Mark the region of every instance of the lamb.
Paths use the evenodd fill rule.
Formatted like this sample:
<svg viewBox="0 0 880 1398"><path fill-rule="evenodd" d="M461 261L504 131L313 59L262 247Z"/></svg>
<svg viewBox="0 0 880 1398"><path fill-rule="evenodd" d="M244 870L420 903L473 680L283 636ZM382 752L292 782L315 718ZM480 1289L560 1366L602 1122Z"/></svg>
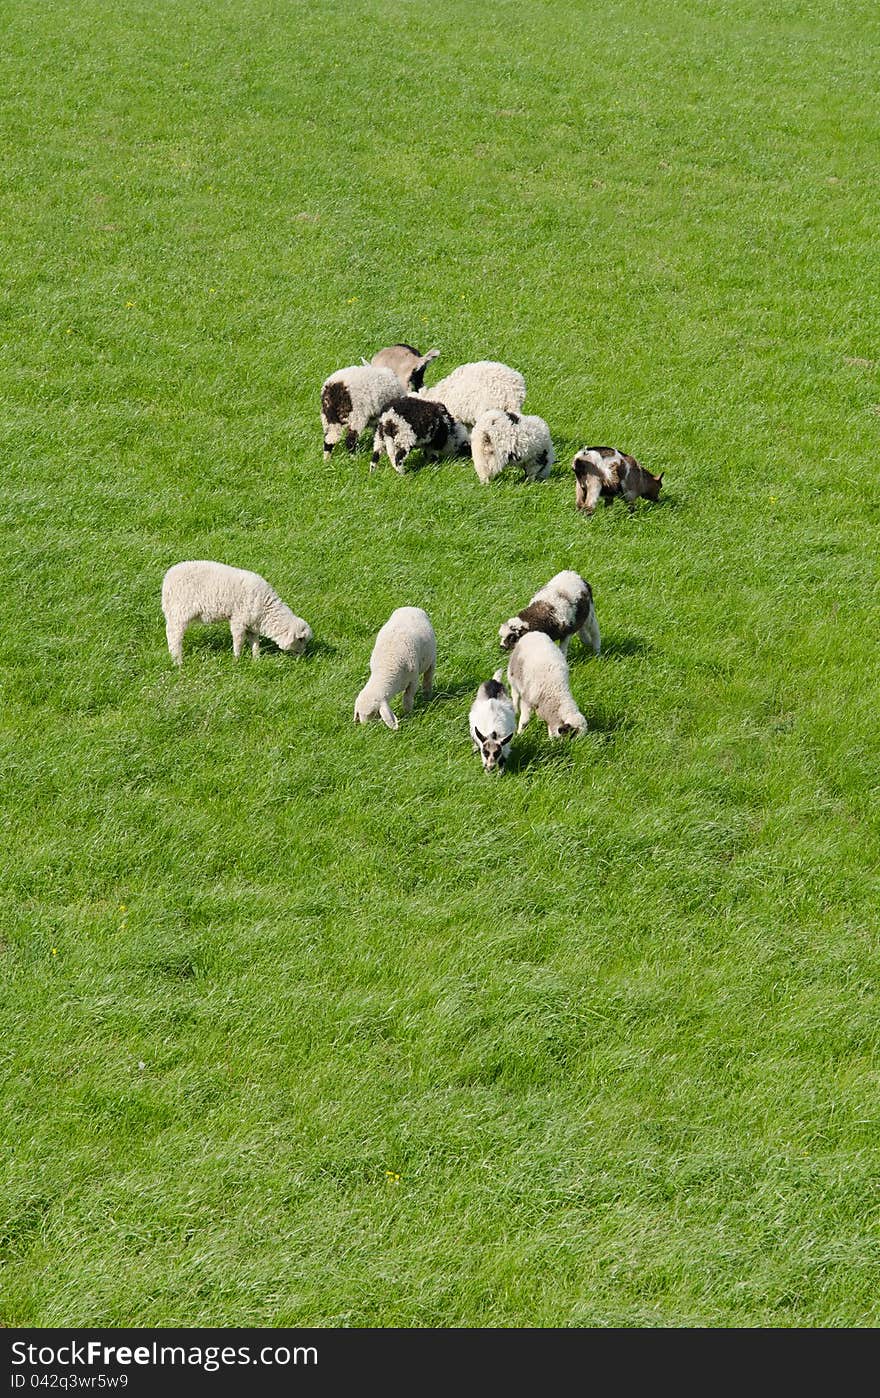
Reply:
<svg viewBox="0 0 880 1398"><path fill-rule="evenodd" d="M502 679L504 670L498 669L492 679L481 684L469 713L469 728L474 751L480 753L484 770L504 772L516 726L516 714Z"/></svg>
<svg viewBox="0 0 880 1398"><path fill-rule="evenodd" d="M192 622L210 623L229 619L235 659L240 657L245 641L249 644L254 658L258 657L260 635L273 640L284 652L302 654L313 633L308 623L294 614L265 579L256 573L211 561L184 561L170 567L164 575L162 589L162 607L166 621L166 633L169 652L176 665L182 664L184 634Z"/></svg>
<svg viewBox="0 0 880 1398"><path fill-rule="evenodd" d="M362 723L379 716L389 729L397 730L398 722L388 701L403 690L403 714L411 714L420 675L425 695L430 696L436 661L436 638L430 619L423 609L409 606L396 609L377 634L370 660L370 678L356 698L354 710L354 723Z"/></svg>
<svg viewBox="0 0 880 1398"><path fill-rule="evenodd" d="M470 452L468 429L453 418L443 404L423 399L414 394L395 398L384 410L377 425L371 461L371 471L377 466L383 451L387 451L388 457L395 469L402 474L408 454L418 448L423 449L429 460L442 456L468 456Z"/></svg>
<svg viewBox="0 0 880 1398"><path fill-rule="evenodd" d="M561 653L566 656L572 636L577 633L584 645L589 645L597 656L601 651L601 640L590 584L573 570L566 570L557 574L533 596L527 606L499 627L499 637L502 648L510 651L522 637L530 632L542 632L560 644Z"/></svg>
<svg viewBox="0 0 880 1398"><path fill-rule="evenodd" d="M392 369L361 364L340 369L326 379L321 388L321 413L324 461L328 460L334 447L345 433L346 446L351 453L355 450L360 434L369 427L374 427L379 416L388 403L401 394L401 381Z"/></svg>
<svg viewBox="0 0 880 1398"><path fill-rule="evenodd" d="M547 423L538 416L523 416L513 411L492 409L480 415L474 425L471 437L471 449L476 472L481 482L486 484L500 473L509 462L522 464L527 480L545 480L555 459L555 455Z"/></svg>
<svg viewBox="0 0 880 1398"><path fill-rule="evenodd" d="M525 380L519 372L499 362L485 360L461 365L431 387L421 389L420 396L429 400L442 402L453 417L471 428L480 416L490 408L515 411L521 408L526 396Z"/></svg>
<svg viewBox="0 0 880 1398"><path fill-rule="evenodd" d="M576 480L576 508L589 515L593 513L600 496L610 505L615 496L621 495L626 499L630 512L634 510L636 501L641 495L655 502L659 496L663 474L655 476L640 465L635 458L610 447L584 447L574 457L572 465Z"/></svg>
<svg viewBox="0 0 880 1398"><path fill-rule="evenodd" d="M518 734L522 732L534 712L547 724L551 739L567 735L578 735L587 732L587 721L579 710L570 692L568 663L561 651L544 632L534 631L526 634L514 647L508 667L508 679L513 703L519 712Z"/></svg>
<svg viewBox="0 0 880 1398"><path fill-rule="evenodd" d="M416 348L408 344L401 342L380 350L372 358L370 362L372 366L388 368L396 374L404 391L415 392L422 388L426 366L439 356L440 351L435 348L430 350L424 355L420 355Z"/></svg>

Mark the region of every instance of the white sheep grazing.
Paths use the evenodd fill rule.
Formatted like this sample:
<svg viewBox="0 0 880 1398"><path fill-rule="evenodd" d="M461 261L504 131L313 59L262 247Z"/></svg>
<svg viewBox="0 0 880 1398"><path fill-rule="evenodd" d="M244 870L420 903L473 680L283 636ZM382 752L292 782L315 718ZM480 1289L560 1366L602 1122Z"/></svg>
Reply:
<svg viewBox="0 0 880 1398"><path fill-rule="evenodd" d="M416 348L408 344L401 342L383 349L376 353L369 362L372 366L388 368L396 374L404 391L415 392L422 388L426 367L439 356L440 351L435 348L430 350L424 355L420 355Z"/></svg>
<svg viewBox="0 0 880 1398"><path fill-rule="evenodd" d="M374 439L371 461L371 471L378 465L382 452L386 451L395 470L402 475L407 457L413 450L422 449L429 460L434 460L441 456L470 456L469 435L466 427L453 419L443 404L423 399L416 395L406 395L392 401L385 409L379 419Z"/></svg>
<svg viewBox="0 0 880 1398"><path fill-rule="evenodd" d="M390 707L390 699L403 691L403 714L411 714L420 675L425 695L430 696L436 661L436 638L430 619L423 609L416 607L397 608L378 632L370 658L370 678L356 698L354 710L354 723L362 723L379 716L389 729L397 730L398 722Z"/></svg>
<svg viewBox="0 0 880 1398"><path fill-rule="evenodd" d="M480 754L484 771L497 770L503 774L516 726L516 715L507 690L502 682L504 670L498 669L491 680L481 684L469 713L469 728L474 751Z"/></svg>
<svg viewBox="0 0 880 1398"><path fill-rule="evenodd" d="M350 452L355 450L361 432L374 425L385 406L401 393L400 379L392 369L361 364L340 369L326 379L321 388L321 413L324 461L328 460L333 449L345 433L346 446Z"/></svg>
<svg viewBox="0 0 880 1398"><path fill-rule="evenodd" d="M590 584L573 570L566 570L557 574L533 596L527 606L499 627L499 637L502 648L510 651L521 637L532 631L541 631L560 644L561 651L566 656L572 635L578 634L583 644L590 646L596 655L600 654L601 640Z"/></svg>
<svg viewBox="0 0 880 1398"><path fill-rule="evenodd" d="M497 361L478 361L459 366L447 376L428 388L422 388L420 396L444 404L453 417L471 427L483 413L492 408L515 411L521 408L526 396L526 385L523 376L517 371Z"/></svg>
<svg viewBox="0 0 880 1398"><path fill-rule="evenodd" d="M491 409L480 416L474 425L471 437L471 449L475 470L481 482L485 484L494 478L511 462L522 465L527 480L545 480L555 459L555 455L548 424L538 416L524 415L508 410Z"/></svg>
<svg viewBox="0 0 880 1398"><path fill-rule="evenodd" d="M212 561L184 561L170 567L164 575L162 589L162 607L166 621L166 635L170 654L176 664L182 664L184 634L192 622L211 623L223 620L230 621L234 655L239 658L246 641L250 646L254 657L258 657L260 635L271 639L286 653L301 654L314 633L308 623L294 614L264 578L256 573Z"/></svg>
<svg viewBox="0 0 880 1398"><path fill-rule="evenodd" d="M550 738L571 734L576 735L587 732L587 721L579 710L570 692L567 660L557 645L543 631L528 632L514 647L507 671L513 705L519 710L518 734L522 732L534 712L547 724Z"/></svg>

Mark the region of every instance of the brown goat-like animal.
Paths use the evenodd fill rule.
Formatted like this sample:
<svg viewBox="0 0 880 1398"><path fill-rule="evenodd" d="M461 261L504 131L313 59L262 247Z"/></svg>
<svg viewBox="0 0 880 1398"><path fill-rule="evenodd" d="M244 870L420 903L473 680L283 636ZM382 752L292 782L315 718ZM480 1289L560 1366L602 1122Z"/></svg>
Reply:
<svg viewBox="0 0 880 1398"><path fill-rule="evenodd" d="M656 501L659 496L663 474L655 476L640 465L635 458L610 447L584 447L575 455L572 465L576 480L576 508L588 514L592 514L601 496L608 505L618 494L624 497L631 512L638 498L643 497Z"/></svg>

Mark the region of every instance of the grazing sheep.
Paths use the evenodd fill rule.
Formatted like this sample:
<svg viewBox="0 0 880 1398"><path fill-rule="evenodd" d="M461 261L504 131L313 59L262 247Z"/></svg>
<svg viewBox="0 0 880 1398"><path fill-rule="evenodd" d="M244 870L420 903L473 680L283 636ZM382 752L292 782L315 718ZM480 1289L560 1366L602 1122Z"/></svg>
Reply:
<svg viewBox="0 0 880 1398"><path fill-rule="evenodd" d="M411 713L420 675L425 695L430 695L436 660L436 638L428 614L419 607L403 607L395 610L377 634L370 660L370 678L356 698L354 710L354 723L364 723L378 715L391 730L398 729L398 722L388 701L403 690L403 714Z"/></svg>
<svg viewBox="0 0 880 1398"><path fill-rule="evenodd" d="M592 590L589 583L573 570L566 570L557 574L533 596L527 606L499 627L499 637L502 648L510 651L527 632L541 631L559 643L562 654L566 656L571 638L576 632L584 645L589 645L597 656L601 651L601 638L594 608Z"/></svg>
<svg viewBox="0 0 880 1398"><path fill-rule="evenodd" d="M539 417L519 414L509 410L490 409L480 416L474 425L471 437L471 449L476 473L484 485L495 477L511 462L522 464L527 480L546 479L555 460L555 455L547 423Z"/></svg>
<svg viewBox="0 0 880 1398"><path fill-rule="evenodd" d="M498 669L491 680L481 683L469 713L469 728L474 751L480 753L483 767L487 771L497 770L503 773L516 727L516 715L507 690L502 682L503 670Z"/></svg>
<svg viewBox="0 0 880 1398"><path fill-rule="evenodd" d="M587 732L587 721L579 710L570 692L568 663L561 651L544 632L528 632L514 647L508 666L508 681L514 706L519 710L518 734L522 732L534 712L547 724L550 738Z"/></svg>
<svg viewBox="0 0 880 1398"><path fill-rule="evenodd" d="M609 447L584 447L575 456L572 463L576 481L576 508L591 516L601 495L607 505L620 494L626 499L630 512L634 511L636 499L643 496L655 502L659 496L663 474L656 476L646 470L631 456Z"/></svg>
<svg viewBox="0 0 880 1398"><path fill-rule="evenodd" d="M525 380L519 372L497 361L478 361L459 366L447 376L428 388L421 389L421 396L430 400L442 402L453 417L470 427L490 408L519 410L526 396Z"/></svg>
<svg viewBox="0 0 880 1398"><path fill-rule="evenodd" d="M404 391L415 392L422 388L426 366L439 356L440 351L436 348L430 350L424 355L420 355L416 348L406 343L398 343L381 350L374 355L369 363L373 366L387 368L396 374Z"/></svg>
<svg viewBox="0 0 880 1398"><path fill-rule="evenodd" d="M429 459L436 459L440 456L466 456L470 454L468 429L462 424L454 420L443 404L410 395L396 398L385 408L379 420L374 439L370 470L375 469L383 451L387 451L388 457L395 469L402 474L407 457L413 450L421 448Z"/></svg>
<svg viewBox="0 0 880 1398"><path fill-rule="evenodd" d="M348 451L354 451L361 433L366 429L373 426L386 405L401 394L401 385L397 374L391 369L361 364L340 369L326 379L321 389L321 419L322 423L324 460L328 460L334 447L344 435Z"/></svg>
<svg viewBox="0 0 880 1398"><path fill-rule="evenodd" d="M162 606L166 621L166 633L169 651L176 664L180 665L183 659L182 642L187 629L192 622L210 623L229 619L235 657L239 659L245 642L249 643L254 659L259 655L259 639L261 635L273 640L284 652L301 654L313 634L309 624L295 615L264 578L253 572L210 561L184 561L170 567L164 575L162 589Z"/></svg>

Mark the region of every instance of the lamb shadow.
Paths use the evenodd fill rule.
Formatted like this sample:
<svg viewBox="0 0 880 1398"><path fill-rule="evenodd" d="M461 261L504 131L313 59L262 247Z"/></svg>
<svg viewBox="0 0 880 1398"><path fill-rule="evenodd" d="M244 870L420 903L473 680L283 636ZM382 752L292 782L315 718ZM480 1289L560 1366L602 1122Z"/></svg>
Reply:
<svg viewBox="0 0 880 1398"><path fill-rule="evenodd" d="M611 638L603 637L600 661L607 658L616 659L647 655L652 649L651 644L641 636L624 636L618 637L612 636Z"/></svg>
<svg viewBox="0 0 880 1398"><path fill-rule="evenodd" d="M474 697L481 681L477 680L469 682L460 682L434 689L429 700L425 700L423 693L419 689L416 702L421 698L423 706L441 704L469 696Z"/></svg>
<svg viewBox="0 0 880 1398"><path fill-rule="evenodd" d="M527 732L514 738L504 772L510 775L516 775L532 767L564 769L570 767L572 760L571 742L564 740L550 740L545 725L541 732L536 728L534 733Z"/></svg>

